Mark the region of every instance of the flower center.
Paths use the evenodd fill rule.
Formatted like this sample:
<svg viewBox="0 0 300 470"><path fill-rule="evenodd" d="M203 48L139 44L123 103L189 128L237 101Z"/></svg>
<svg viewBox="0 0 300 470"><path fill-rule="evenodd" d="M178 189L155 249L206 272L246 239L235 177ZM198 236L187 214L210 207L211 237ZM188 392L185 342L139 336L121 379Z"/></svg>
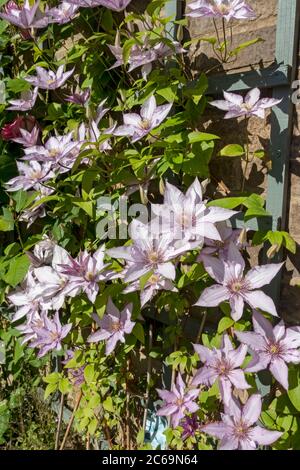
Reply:
<svg viewBox="0 0 300 470"><path fill-rule="evenodd" d="M151 121L147 119L143 119L145 120L142 120L140 125L142 129L146 130L150 129L151 125Z"/></svg>
<svg viewBox="0 0 300 470"><path fill-rule="evenodd" d="M87 281L91 281L95 279L94 278L95 276L93 272L87 272L85 276L85 277Z"/></svg>
<svg viewBox="0 0 300 470"><path fill-rule="evenodd" d="M178 398L176 401L176 405L181 406L183 405L184 401L184 399L182 398Z"/></svg>
<svg viewBox="0 0 300 470"><path fill-rule="evenodd" d="M248 432L248 428L242 421L238 423L235 428L234 433L237 438L240 439L247 437Z"/></svg>
<svg viewBox="0 0 300 470"><path fill-rule="evenodd" d="M159 260L160 259L159 254L158 252L153 250L148 253L148 259L151 264L157 264Z"/></svg>
<svg viewBox="0 0 300 470"><path fill-rule="evenodd" d="M158 284L157 283L159 280L159 276L154 274L149 278L148 282L152 285Z"/></svg>
<svg viewBox="0 0 300 470"><path fill-rule="evenodd" d="M273 355L279 355L280 353L280 344L278 343L270 343L268 349L270 354Z"/></svg>
<svg viewBox="0 0 300 470"><path fill-rule="evenodd" d="M250 112L252 109L252 105L248 103L243 103L241 106L241 108L245 110L246 112Z"/></svg>
<svg viewBox="0 0 300 470"><path fill-rule="evenodd" d="M213 9L215 13L220 13L221 15L225 15L229 13L231 9L229 5L221 4L222 5L217 5L213 6Z"/></svg>
<svg viewBox="0 0 300 470"><path fill-rule="evenodd" d="M218 373L221 375L225 375L225 376L230 372L231 368L231 367L228 361L224 359L223 359L219 361L216 368L217 368Z"/></svg>
<svg viewBox="0 0 300 470"><path fill-rule="evenodd" d="M240 281L234 281L231 285L230 287L231 291L237 293L241 292L244 286L242 282Z"/></svg>
<svg viewBox="0 0 300 470"><path fill-rule="evenodd" d="M111 327L114 332L120 331L121 327L121 325L120 321L114 321L113 323L112 321Z"/></svg>
<svg viewBox="0 0 300 470"><path fill-rule="evenodd" d="M58 340L59 336L59 333L55 332L51 332L50 335L51 340L54 341Z"/></svg>
<svg viewBox="0 0 300 470"><path fill-rule="evenodd" d="M54 83L55 83L56 79L48 79L47 82L48 85L50 85Z"/></svg>

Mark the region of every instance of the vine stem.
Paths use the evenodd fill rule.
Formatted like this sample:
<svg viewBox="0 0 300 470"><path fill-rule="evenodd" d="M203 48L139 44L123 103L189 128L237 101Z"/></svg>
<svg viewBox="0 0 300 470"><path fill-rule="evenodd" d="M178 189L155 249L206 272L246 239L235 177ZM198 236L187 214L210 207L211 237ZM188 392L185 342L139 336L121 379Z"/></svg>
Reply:
<svg viewBox="0 0 300 470"><path fill-rule="evenodd" d="M199 344L201 340L201 337L203 332L207 317L207 310L206 310L203 315L201 320L199 328L196 339L195 344ZM191 382L193 378L192 374L187 381L189 387L191 384Z"/></svg>
<svg viewBox="0 0 300 470"><path fill-rule="evenodd" d="M147 385L145 399L145 406L143 420L143 431L145 436L145 431L147 418L147 414L149 403L150 394L151 378L151 374L152 362L150 354L151 348L152 350L153 336L153 327L152 322L149 327L149 342L148 349L147 370Z"/></svg>
<svg viewBox="0 0 300 470"><path fill-rule="evenodd" d="M129 426L130 420L129 406L130 398L128 386L128 381L126 377L126 450L131 450L130 447L130 424ZM127 374L129 371L129 359L127 362Z"/></svg>
<svg viewBox="0 0 300 470"><path fill-rule="evenodd" d="M225 49L224 54L224 62L228 61L227 60L227 46L226 29L225 20L226 19L222 18L223 38L224 36L224 45Z"/></svg>
<svg viewBox="0 0 300 470"><path fill-rule="evenodd" d="M248 123L247 117L245 116L246 135L246 142L245 146L246 152L246 163L245 168L243 174L243 179L242 184L241 191L244 192L245 188L246 179L248 167L250 162L249 159L249 142Z"/></svg>
<svg viewBox="0 0 300 470"><path fill-rule="evenodd" d="M78 396L76 403L74 407L73 412L68 424L63 440L59 450L63 450L68 436L74 420L76 411L77 411L81 400L83 395L82 390L81 390Z"/></svg>
<svg viewBox="0 0 300 470"><path fill-rule="evenodd" d="M63 413L64 400L64 396L65 395L61 394L60 406L59 411L57 428L55 440L55 450L58 450L59 446L59 440L61 428Z"/></svg>

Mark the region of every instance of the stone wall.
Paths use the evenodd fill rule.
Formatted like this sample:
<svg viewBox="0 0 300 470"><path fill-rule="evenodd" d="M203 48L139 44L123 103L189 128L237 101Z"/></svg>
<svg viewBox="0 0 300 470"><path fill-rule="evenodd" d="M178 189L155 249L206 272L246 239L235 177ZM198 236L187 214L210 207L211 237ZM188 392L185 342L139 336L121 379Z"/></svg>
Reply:
<svg viewBox="0 0 300 470"><path fill-rule="evenodd" d="M197 43L196 38L207 37L216 37L215 28L211 18L189 19L189 25L188 29L190 37L193 41L192 52L190 56L192 73L196 76L203 70L213 74L224 73L231 73L269 66L274 63L276 39L277 0L247 0L257 14L257 19L250 21L246 20L233 21L232 28L232 48L243 42L259 37L265 40L244 50L237 59L226 64L222 64L214 56L211 44L203 41ZM291 321L300 323L300 287L295 286L300 280L300 157L299 153L300 145L300 105L295 107L294 118L294 128L290 159L289 214L289 220L286 228L297 242L297 255L289 255L283 278L280 311L282 316ZM255 158L248 172L246 190L265 195L267 190L267 182L266 177L270 163L269 158L269 143L270 129L269 114L265 121L257 118L250 119L248 130L250 137L252 150L265 149L267 157L263 162ZM226 188L230 189L229 195L233 196L240 191L243 171L240 159L222 158L215 156L211 165L212 179L212 184L209 190L217 196L226 193ZM246 131L244 121L231 120L227 121L223 120L224 113L209 107L205 114L205 121L200 120L199 125L211 132L221 136L223 145L234 143L244 144ZM223 33L221 21L217 21L217 26L220 37ZM271 90L264 90L264 96L271 96ZM213 187L216 180L220 183L218 187ZM250 253L256 258L258 253Z"/></svg>

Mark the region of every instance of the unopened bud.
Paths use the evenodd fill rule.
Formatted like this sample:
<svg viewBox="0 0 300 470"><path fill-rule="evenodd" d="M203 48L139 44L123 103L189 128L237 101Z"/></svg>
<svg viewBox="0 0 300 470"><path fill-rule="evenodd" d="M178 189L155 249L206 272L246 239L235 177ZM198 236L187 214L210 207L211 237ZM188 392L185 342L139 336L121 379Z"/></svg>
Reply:
<svg viewBox="0 0 300 470"><path fill-rule="evenodd" d="M148 204L147 190L144 189L143 186L140 185L139 187L140 195L141 200L142 204Z"/></svg>
<svg viewBox="0 0 300 470"><path fill-rule="evenodd" d="M159 184L159 191L161 195L164 195L165 191L165 184L163 179L160 179Z"/></svg>
<svg viewBox="0 0 300 470"><path fill-rule="evenodd" d="M279 245L275 244L274 245L273 244L267 252L267 255L268 259L272 259L278 252L280 248Z"/></svg>
<svg viewBox="0 0 300 470"><path fill-rule="evenodd" d="M177 30L176 36L178 41L181 42L182 42L183 38L183 26L180 24L179 23Z"/></svg>
<svg viewBox="0 0 300 470"><path fill-rule="evenodd" d="M247 229L243 228L238 238L238 243L243 246L247 244Z"/></svg>

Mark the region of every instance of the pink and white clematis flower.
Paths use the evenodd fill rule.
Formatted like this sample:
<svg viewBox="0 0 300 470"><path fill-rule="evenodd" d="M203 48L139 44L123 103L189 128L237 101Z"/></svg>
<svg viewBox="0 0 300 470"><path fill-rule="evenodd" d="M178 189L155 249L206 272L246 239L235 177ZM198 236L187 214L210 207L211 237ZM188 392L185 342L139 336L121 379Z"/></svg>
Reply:
<svg viewBox="0 0 300 470"><path fill-rule="evenodd" d="M103 6L114 11L121 11L125 9L129 4L132 0L67 0L67 4L68 3L82 7L92 7Z"/></svg>
<svg viewBox="0 0 300 470"><path fill-rule="evenodd" d="M53 90L61 87L68 79L74 72L75 68L69 71L64 73L64 65L58 66L57 72L49 71L42 67L37 66L36 68L37 76L29 76L25 77L26 81L36 87L47 90Z"/></svg>
<svg viewBox="0 0 300 470"><path fill-rule="evenodd" d="M163 406L158 410L157 415L160 416L166 416L171 418L171 423L174 428L178 426L180 422L185 416L186 413L194 413L200 408L195 402L199 394L199 389L194 389L188 390L184 382L180 373L179 372L176 381L173 385L171 391L157 389L157 393L164 402Z"/></svg>
<svg viewBox="0 0 300 470"><path fill-rule="evenodd" d="M202 345L195 344L194 348L204 365L204 366L197 371L192 382L193 387L202 384L209 386L212 386L217 379L223 403L228 406L231 398L233 387L243 390L251 388L251 387L246 381L244 372L241 368L247 353L247 347L243 345L236 349L234 349L228 335L225 334L222 339L222 345L220 349L210 349Z"/></svg>
<svg viewBox="0 0 300 470"><path fill-rule="evenodd" d="M176 247L172 235L160 235L156 233L151 233L151 226L139 222L135 220L130 224L130 231L133 244L130 246L114 248L107 250L107 254L114 258L124 259L126 263L124 274L124 281L129 283L137 280L148 273L159 275L170 280L174 280L176 275L175 267L172 261L180 255L190 250L192 246L190 243L186 242Z"/></svg>
<svg viewBox="0 0 300 470"><path fill-rule="evenodd" d="M196 18L201 17L223 18L228 21L232 19L252 19L256 18L256 15L252 8L243 0L197 0L188 4L188 7L191 11L185 15L187 16Z"/></svg>
<svg viewBox="0 0 300 470"><path fill-rule="evenodd" d="M169 279L165 279L165 278L158 274L152 274L146 282L143 288L141 288L140 281L136 281L126 287L123 291L124 294L137 291L141 291L140 294L141 307L143 307L161 290L174 292L178 292L178 290Z"/></svg>
<svg viewBox="0 0 300 470"><path fill-rule="evenodd" d="M5 6L4 13L0 13L0 18L1 18L22 29L41 28L45 28L48 24L48 19L45 14L40 11L39 6L39 0L37 0L31 7L29 0L25 0L22 8L17 5L14 1L9 1Z"/></svg>
<svg viewBox="0 0 300 470"><path fill-rule="evenodd" d="M7 191L13 192L21 189L25 191L32 188L36 190L40 190L43 183L51 179L55 176L51 168L51 163L46 163L42 164L42 165L35 161L28 162L30 163L17 162L18 172L19 170L20 175L10 180L6 183Z"/></svg>
<svg viewBox="0 0 300 470"><path fill-rule="evenodd" d="M12 322L15 322L26 316L29 319L39 312L40 307L38 300L36 300L33 290L36 286L36 281L33 276L30 270L23 283L22 287L18 289L14 292L8 295L9 302L17 308L12 319Z"/></svg>
<svg viewBox="0 0 300 470"><path fill-rule="evenodd" d="M272 299L260 290L261 287L270 283L274 277L278 274L284 263L258 266L253 268L244 276L245 263L243 257L235 246L232 243L228 251L228 257L226 260L214 258L210 256L203 259L205 268L208 273L218 284L205 289L195 305L203 307L215 307L219 305L224 301L229 300L231 308L231 316L236 322L242 317L245 303L249 304L252 308L261 310L277 316L276 308Z"/></svg>
<svg viewBox="0 0 300 470"><path fill-rule="evenodd" d="M105 269L110 265L104 263L104 246L102 246L91 256L87 251L81 252L74 260L70 255L68 259L68 263L60 265L58 268L60 273L67 276L69 280L69 285L72 291L72 295L77 295L81 292L84 292L92 303L94 303L99 291L99 282L104 281L110 278L110 273Z"/></svg>
<svg viewBox="0 0 300 470"><path fill-rule="evenodd" d="M225 414L221 414L222 421L201 426L201 431L221 440L217 450L256 450L259 445L263 446L272 444L282 436L283 432L270 431L256 424L261 414L262 406L262 399L260 395L256 394L250 397L245 405L242 407L233 396L225 410Z"/></svg>
<svg viewBox="0 0 300 470"><path fill-rule="evenodd" d="M170 103L166 105L157 106L155 97L151 96L143 105L141 108L140 114L133 113L125 114L123 115L124 125L117 128L114 132L114 136L129 136L132 143L136 142L146 136L163 122L168 115L174 103Z"/></svg>
<svg viewBox="0 0 300 470"><path fill-rule="evenodd" d="M125 342L125 334L130 334L136 324L131 319L133 304L126 305L124 309L120 312L113 303L111 299L109 299L104 317L100 320L97 314L93 314L93 318L100 328L100 329L90 335L87 342L98 342L104 340L106 343L106 355L109 355L115 348L119 341L123 343Z"/></svg>
<svg viewBox="0 0 300 470"><path fill-rule="evenodd" d="M12 105L7 108L7 109L13 111L26 111L30 110L34 107L37 97L38 93L38 89L37 87L32 91L27 91L21 94L21 99L11 100L8 102Z"/></svg>
<svg viewBox="0 0 300 470"><path fill-rule="evenodd" d="M179 240L198 241L203 244L204 238L221 241L221 236L215 225L218 222L227 220L237 213L237 212L222 208L214 207L208 208L203 200L202 189L197 177L191 186L190 186L185 195L178 188L167 182L164 197L164 203L161 205L152 204L152 211L158 218L153 220L153 225L158 224L161 232L165 234L172 233L174 239Z"/></svg>
<svg viewBox="0 0 300 470"><path fill-rule="evenodd" d="M258 312L253 311L253 322L254 332L242 332L236 331L235 333L238 339L243 343L248 346L254 357L246 367L245 372L257 372L261 370L268 369L279 383L287 390L289 389L288 378L288 368L286 363L300 364L300 327L296 327L286 328L283 321L273 328L272 324Z"/></svg>
<svg viewBox="0 0 300 470"><path fill-rule="evenodd" d="M20 132L21 136L19 137L12 138L11 140L22 145L24 146L22 147L31 147L36 145L39 138L40 129L36 124L31 131L28 131L24 129L20 129Z"/></svg>
<svg viewBox="0 0 300 470"><path fill-rule="evenodd" d="M225 100L218 100L210 102L211 105L220 109L227 112L224 118L227 119L242 117L243 116L248 117L253 116L257 116L263 119L265 118L265 110L279 104L282 100L267 98L260 99L260 90L256 88L247 93L244 99L241 95L232 93L224 92L224 96Z"/></svg>
<svg viewBox="0 0 300 470"><path fill-rule="evenodd" d="M63 1L61 4L48 10L47 9L46 15L48 18L49 23L54 23L63 24L67 23L76 17L77 12L79 8L80 7L73 4L68 3L70 2Z"/></svg>

